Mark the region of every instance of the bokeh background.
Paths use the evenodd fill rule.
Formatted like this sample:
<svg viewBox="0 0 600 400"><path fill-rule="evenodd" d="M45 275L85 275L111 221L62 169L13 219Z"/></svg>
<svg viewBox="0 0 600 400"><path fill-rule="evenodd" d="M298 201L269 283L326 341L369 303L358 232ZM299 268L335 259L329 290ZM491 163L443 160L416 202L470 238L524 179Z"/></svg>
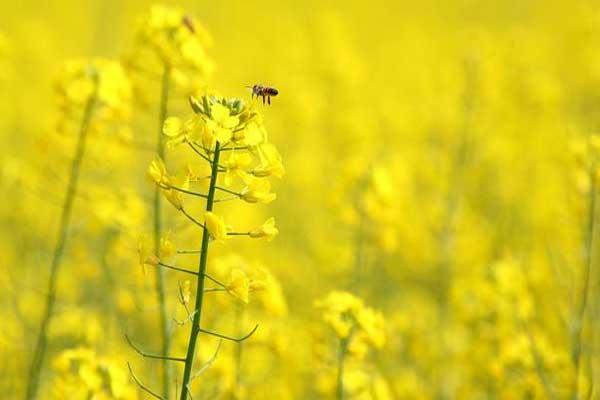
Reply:
<svg viewBox="0 0 600 400"><path fill-rule="evenodd" d="M196 78L204 89L251 101L247 84L268 83L281 91L270 106L258 105L271 139L281 153L287 174L274 182L277 201L256 207L232 204L226 211L236 225L257 224L274 215L281 234L271 243L234 239L215 247L208 268L226 279L232 265L264 266L272 273L269 293L252 294L248 305L218 292L208 299L203 322L224 332L243 331L259 322L259 331L242 346L225 341L213 363L193 385L194 398L301 399L336 398L337 339L315 302L334 290L350 292L384 315L385 344L357 350L345 369L344 398L369 399L598 399L599 324L596 183L600 125L600 8L595 1L319 1L259 0L219 2L165 2L195 16L213 39L206 53L215 66L213 74ZM65 115L54 89L66 60L105 57L125 63L135 47L135 33L152 5L142 1L57 1L44 5L36 1L4 2L0 18L0 174L3 198L0 204L0 398L23 398L46 296L49 270L76 134L64 128ZM130 119L90 135L64 257L57 279L57 300L39 392L39 398L149 399L130 378L127 361L148 385L161 390L161 362L141 359L123 338L126 333L150 351L161 348L154 271L138 264L138 238L151 232L153 186L146 180L146 168L154 157L160 73L136 76ZM178 248L198 248L198 232L170 209L164 218ZM177 294L181 275L166 274L167 309L175 318L184 318ZM186 94L174 89L169 102L169 115L189 115ZM184 352L189 328L171 324L172 352ZM197 356L209 359L218 341L203 337ZM178 263L194 267L196 259L179 256Z"/></svg>

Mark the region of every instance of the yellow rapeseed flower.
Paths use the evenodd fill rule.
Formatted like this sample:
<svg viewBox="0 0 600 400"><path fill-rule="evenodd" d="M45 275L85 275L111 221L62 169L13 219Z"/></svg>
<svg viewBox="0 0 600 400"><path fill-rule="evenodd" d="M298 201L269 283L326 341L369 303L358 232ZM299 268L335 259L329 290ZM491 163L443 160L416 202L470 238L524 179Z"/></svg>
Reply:
<svg viewBox="0 0 600 400"><path fill-rule="evenodd" d="M160 242L159 255L161 260L165 260L175 255L176 253L176 248L170 239L171 233L169 230L166 235L160 238Z"/></svg>
<svg viewBox="0 0 600 400"><path fill-rule="evenodd" d="M361 338L368 341L372 345L376 347L381 347L385 343L384 320L383 315L379 312L365 306L362 300L350 293L342 291L333 291L323 299L316 302L316 306L323 310L323 318L340 338L347 338L351 336L356 339L360 340Z"/></svg>
<svg viewBox="0 0 600 400"><path fill-rule="evenodd" d="M169 184L169 179L168 174L164 162L161 158L157 157L156 159L152 161L147 170L147 175L150 180L156 184Z"/></svg>
<svg viewBox="0 0 600 400"><path fill-rule="evenodd" d="M174 137L179 136L182 132L183 128L183 124L180 118L176 117L169 117L164 121L163 128L163 133L170 137Z"/></svg>
<svg viewBox="0 0 600 400"><path fill-rule="evenodd" d="M212 238L217 241L223 241L228 238L229 229L225 223L223 218L212 212L205 212L205 225Z"/></svg>
<svg viewBox="0 0 600 400"><path fill-rule="evenodd" d="M256 178L249 177L246 180L246 187L242 190L241 195L242 199L249 203L269 203L276 199L276 194L270 191L271 185L268 180Z"/></svg>
<svg viewBox="0 0 600 400"><path fill-rule="evenodd" d="M260 164L252 170L252 174L257 177L263 177L274 176L280 179L286 173L279 153L275 147L269 143L265 143L257 148L260 159Z"/></svg>
<svg viewBox="0 0 600 400"><path fill-rule="evenodd" d="M238 145L246 145L250 147L255 147L266 142L267 140L267 134L265 128L257 117L255 117L250 121L246 122L243 129L236 131L233 136L233 141Z"/></svg>
<svg viewBox="0 0 600 400"><path fill-rule="evenodd" d="M243 302L247 304L249 301L250 281L246 274L242 269L236 268L231 271L229 282L226 286L227 291L233 296L239 298Z"/></svg>
<svg viewBox="0 0 600 400"><path fill-rule="evenodd" d="M186 14L181 8L156 5L151 8L150 12L143 20L137 31L136 44L129 58L129 63L136 67L153 62L150 58L158 58L160 63L167 65L175 71L174 77L178 78L179 83L191 83L190 77L193 76L205 79L209 76L214 68L213 63L206 54L206 49L211 43L211 38L204 28L193 16Z"/></svg>
<svg viewBox="0 0 600 400"><path fill-rule="evenodd" d="M212 105L211 109L210 118L206 123L206 125L216 140L222 144L229 142L232 137L233 130L239 123L239 117L231 115L231 110L227 107L219 103L217 103Z"/></svg>
<svg viewBox="0 0 600 400"><path fill-rule="evenodd" d="M138 240L138 248L137 250L139 259L139 263L141 266L150 265L157 265L159 261L158 257L154 253L151 248L147 238L143 237Z"/></svg>
<svg viewBox="0 0 600 400"><path fill-rule="evenodd" d="M272 216L259 227L249 232L249 236L253 238L263 238L267 240L267 241L271 241L274 237L278 235L279 231L275 226L275 220Z"/></svg>
<svg viewBox="0 0 600 400"><path fill-rule="evenodd" d="M226 170L224 178L224 182L226 186L230 186L236 178L246 179L248 175L245 170L252 161L250 155L246 152L240 153L236 152L232 152L229 158L224 162L224 166Z"/></svg>

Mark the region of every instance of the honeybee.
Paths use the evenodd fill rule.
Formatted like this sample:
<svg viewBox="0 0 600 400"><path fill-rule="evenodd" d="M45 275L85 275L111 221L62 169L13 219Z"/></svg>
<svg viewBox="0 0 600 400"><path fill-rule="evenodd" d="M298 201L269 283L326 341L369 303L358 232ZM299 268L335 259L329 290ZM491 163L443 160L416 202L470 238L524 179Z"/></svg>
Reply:
<svg viewBox="0 0 600 400"><path fill-rule="evenodd" d="M252 98L257 97L262 97L264 105L266 98L268 105L272 104L270 99L272 95L274 98L279 93L277 89L270 87L256 84L252 86L246 86L252 89Z"/></svg>

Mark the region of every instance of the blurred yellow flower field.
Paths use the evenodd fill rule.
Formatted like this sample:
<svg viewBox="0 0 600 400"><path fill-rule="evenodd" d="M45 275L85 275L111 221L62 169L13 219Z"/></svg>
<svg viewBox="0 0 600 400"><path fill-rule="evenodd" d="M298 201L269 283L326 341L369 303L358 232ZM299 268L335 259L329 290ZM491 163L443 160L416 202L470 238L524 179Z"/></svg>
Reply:
<svg viewBox="0 0 600 400"><path fill-rule="evenodd" d="M4 4L0 19L0 182L5 197L0 206L0 311L0 398L5 399L491 399L600 399L600 251L598 194L600 190L600 5L590 1L346 1L166 2L57 0L48 6L29 0Z"/></svg>

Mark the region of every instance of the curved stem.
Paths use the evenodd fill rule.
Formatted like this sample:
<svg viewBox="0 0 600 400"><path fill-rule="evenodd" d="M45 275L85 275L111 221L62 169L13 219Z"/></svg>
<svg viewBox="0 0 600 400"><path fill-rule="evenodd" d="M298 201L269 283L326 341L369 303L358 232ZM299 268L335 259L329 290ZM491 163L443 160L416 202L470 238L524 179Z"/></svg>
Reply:
<svg viewBox="0 0 600 400"><path fill-rule="evenodd" d="M235 400L238 395L241 386L242 362L242 350L243 342L236 343L234 358L235 366L234 370L235 372L234 389L231 394L231 399ZM235 330L237 335L241 331L242 309L239 305L236 307L235 322Z"/></svg>
<svg viewBox="0 0 600 400"><path fill-rule="evenodd" d="M220 190L227 193L237 196L239 198L243 197L242 196L242 194L223 187L217 186L216 189Z"/></svg>
<svg viewBox="0 0 600 400"><path fill-rule="evenodd" d="M166 184L168 185L159 185L161 188L166 189L170 189L183 193L203 198L207 198L207 195L206 195L202 193L192 191L175 186Z"/></svg>
<svg viewBox="0 0 600 400"><path fill-rule="evenodd" d="M216 284L226 289L227 287L227 285L226 285L220 281L209 275L205 273L204 276Z"/></svg>
<svg viewBox="0 0 600 400"><path fill-rule="evenodd" d="M162 349L162 354L168 354L170 345L169 332L169 321L166 303L164 284L164 271L160 268L156 268L156 285L155 289L159 305L159 315L161 331ZM170 78L170 71L169 67L165 66L163 72L161 86L161 92L159 110L157 143L156 151L158 156L164 160L165 156L165 146L162 131L167 112L169 96ZM160 240L162 233L162 198L159 186L156 186L154 194L153 208L154 212L153 230L155 254L159 254L160 246ZM171 368L166 359L162 362L163 374L163 398L169 398L171 375Z"/></svg>
<svg viewBox="0 0 600 400"><path fill-rule="evenodd" d="M133 379L140 388L144 391L151 395L151 396L160 400L167 400L154 392L140 381L138 377L135 375L131 366L129 363L127 363L129 371Z"/></svg>
<svg viewBox="0 0 600 400"><path fill-rule="evenodd" d="M132 340L130 339L128 335L124 335L129 345L141 356L145 358L156 359L184 362L185 360L184 358L165 355L154 354L152 353L148 353L144 351L134 344Z"/></svg>
<svg viewBox="0 0 600 400"><path fill-rule="evenodd" d="M45 305L45 309L41 323L34 354L29 373L29 380L26 393L26 399L33 399L36 397L39 384L41 370L43 366L44 359L47 348L47 330L53 315L56 296L56 282L64 251L67 240L74 198L76 197L77 187L82 161L85 153L86 141L93 112L96 101L96 94L94 93L86 103L78 137L76 152L71 165L71 169L66 193L61 214L58 232L58 238L55 247L50 267L50 275L48 285L48 291Z"/></svg>
<svg viewBox="0 0 600 400"><path fill-rule="evenodd" d="M182 389L180 397L181 400L187 400L189 391L189 386L198 335L201 330L200 326L203 302L204 289L208 256L209 233L205 226L203 229L197 284L195 310L189 339L183 378L182 383ZM215 151L211 166L211 176L206 207L206 211L212 211L219 168L220 144L217 142L215 146Z"/></svg>
<svg viewBox="0 0 600 400"><path fill-rule="evenodd" d="M197 371L194 373L190 380L191 381L192 381L199 376L205 371L213 364L217 357L222 344L222 339L220 339L218 343L217 347L211 358Z"/></svg>
<svg viewBox="0 0 600 400"><path fill-rule="evenodd" d="M227 147L220 150L223 151L230 151L243 150L247 150L250 148L247 146L241 146L239 147Z"/></svg>
<svg viewBox="0 0 600 400"><path fill-rule="evenodd" d="M180 210L188 219L198 226L202 228L204 228L204 224L195 218L190 214L182 207Z"/></svg>
<svg viewBox="0 0 600 400"><path fill-rule="evenodd" d="M189 142L187 142L189 146L195 153L208 162L211 166L212 168L213 161L206 155L201 152L193 143L188 141ZM218 171L219 172L225 172L226 168L218 164L217 163Z"/></svg>
<svg viewBox="0 0 600 400"><path fill-rule="evenodd" d="M166 264L162 262L158 262L157 265L158 266L166 268L194 275L199 275L194 271L193 271L182 268L177 267L172 265Z"/></svg>
<svg viewBox="0 0 600 400"><path fill-rule="evenodd" d="M239 343L243 342L249 338L255 333L258 328L258 324L254 326L252 330L243 336L238 338L210 331L200 328L200 332L204 333L224 339Z"/></svg>

